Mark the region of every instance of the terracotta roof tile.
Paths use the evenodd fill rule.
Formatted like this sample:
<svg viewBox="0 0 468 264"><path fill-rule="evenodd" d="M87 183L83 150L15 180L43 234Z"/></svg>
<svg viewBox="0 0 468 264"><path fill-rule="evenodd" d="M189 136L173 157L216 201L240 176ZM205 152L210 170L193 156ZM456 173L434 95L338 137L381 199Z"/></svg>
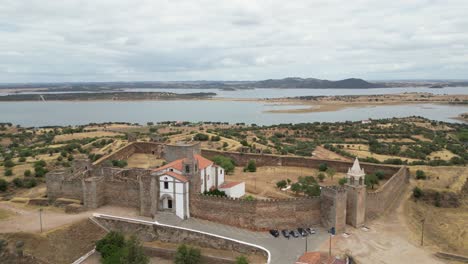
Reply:
<svg viewBox="0 0 468 264"><path fill-rule="evenodd" d="M205 168L211 165L213 165L213 161L209 160L205 158L200 155L197 154L193 156L197 159L199 168L200 170Z"/></svg>
<svg viewBox="0 0 468 264"><path fill-rule="evenodd" d="M184 182L188 182L188 181L187 177L184 176L180 174L174 172L168 171L161 175L167 175L179 180L180 181Z"/></svg>

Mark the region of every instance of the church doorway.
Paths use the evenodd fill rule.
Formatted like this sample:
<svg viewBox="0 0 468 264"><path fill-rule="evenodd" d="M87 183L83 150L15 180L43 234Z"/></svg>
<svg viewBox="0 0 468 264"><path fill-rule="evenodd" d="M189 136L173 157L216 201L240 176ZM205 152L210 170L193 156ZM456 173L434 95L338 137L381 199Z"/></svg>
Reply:
<svg viewBox="0 0 468 264"><path fill-rule="evenodd" d="M162 206L161 206L163 210L168 210L173 209L173 205L174 206L172 197L167 196L165 197L161 200Z"/></svg>

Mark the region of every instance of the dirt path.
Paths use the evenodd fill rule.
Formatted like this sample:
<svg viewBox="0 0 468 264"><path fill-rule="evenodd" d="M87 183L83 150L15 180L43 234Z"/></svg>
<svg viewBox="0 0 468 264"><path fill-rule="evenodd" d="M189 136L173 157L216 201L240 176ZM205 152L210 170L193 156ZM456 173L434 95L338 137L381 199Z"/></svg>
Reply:
<svg viewBox="0 0 468 264"><path fill-rule="evenodd" d="M408 199L410 192L407 190L401 199L395 203L397 208L389 211L383 216L378 219L373 221L368 224L370 230L366 231L347 226L347 232L352 234L347 239L340 235L335 237L335 244L338 251L350 253L360 263L416 263L433 264L445 263L435 257L429 248L423 248L418 245L418 241L411 232L406 223L403 212L404 201ZM326 244L322 250L327 251Z"/></svg>
<svg viewBox="0 0 468 264"><path fill-rule="evenodd" d="M0 221L0 233L25 232L31 232L35 233L40 232L39 208L28 207L22 204L16 204L8 202L0 202L0 208L8 211L10 215L7 219ZM87 218L95 212L106 213L115 215L136 217L137 213L136 210L129 208L124 208L108 206L100 207L95 211L88 211L77 214L67 214L59 209L51 207L49 208L44 208L42 215L42 223L43 231L47 231L64 225L73 223Z"/></svg>

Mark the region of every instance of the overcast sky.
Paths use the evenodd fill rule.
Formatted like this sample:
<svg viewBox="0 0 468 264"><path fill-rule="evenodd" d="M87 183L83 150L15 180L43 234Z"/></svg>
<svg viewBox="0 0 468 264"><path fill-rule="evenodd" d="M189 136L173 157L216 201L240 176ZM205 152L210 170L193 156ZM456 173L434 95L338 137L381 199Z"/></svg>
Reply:
<svg viewBox="0 0 468 264"><path fill-rule="evenodd" d="M321 1L309 0L274 1L198 0L181 1L177 0L92 0L88 1L66 0L0 0L0 82L123 81L155 80L253 80L294 76L336 80L351 77L370 79L468 79L468 0L325 0Z"/></svg>

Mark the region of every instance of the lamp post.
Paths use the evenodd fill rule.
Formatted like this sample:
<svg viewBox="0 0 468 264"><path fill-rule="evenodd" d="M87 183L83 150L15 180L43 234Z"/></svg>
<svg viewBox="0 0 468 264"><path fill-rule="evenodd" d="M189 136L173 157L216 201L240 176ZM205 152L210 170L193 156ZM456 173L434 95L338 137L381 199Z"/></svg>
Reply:
<svg viewBox="0 0 468 264"><path fill-rule="evenodd" d="M39 209L39 213L40 227L40 232L42 233L43 232L42 221L42 213L43 209L41 208Z"/></svg>
<svg viewBox="0 0 468 264"><path fill-rule="evenodd" d="M306 235L305 238L305 253L307 253L308 249L308 235Z"/></svg>
<svg viewBox="0 0 468 264"><path fill-rule="evenodd" d="M425 245L424 244L424 239L423 241L424 237L424 230L425 218L423 218L421 222L422 226L421 239L421 246Z"/></svg>

